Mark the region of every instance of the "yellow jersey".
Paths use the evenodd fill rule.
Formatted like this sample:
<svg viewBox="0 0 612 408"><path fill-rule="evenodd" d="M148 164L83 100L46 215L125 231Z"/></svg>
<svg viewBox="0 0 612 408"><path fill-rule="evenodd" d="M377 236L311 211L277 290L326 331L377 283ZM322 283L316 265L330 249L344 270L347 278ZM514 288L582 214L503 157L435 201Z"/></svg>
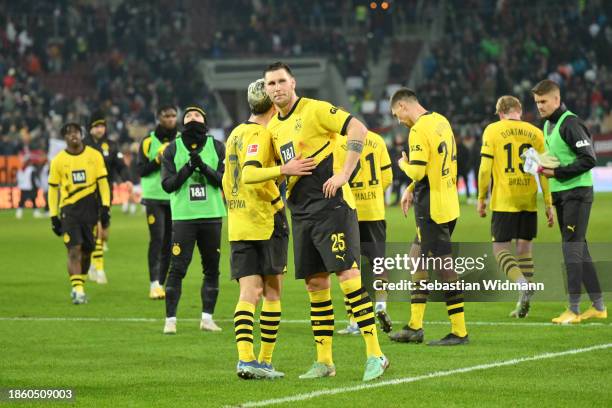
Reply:
<svg viewBox="0 0 612 408"><path fill-rule="evenodd" d="M487 126L484 132L481 153L482 161L492 160L492 172L493 184L491 198L491 210L505 212L537 211L537 182L534 176L523 171L521 155L526 150L532 147L540 153L544 152L544 137L542 131L529 123L518 120L501 120ZM486 191L478 192L482 197L486 196Z"/></svg>
<svg viewBox="0 0 612 408"><path fill-rule="evenodd" d="M297 100L289 113L283 117L279 113L271 119L267 127L271 134L276 156L284 163L299 155L303 158L313 158L317 166L310 176L288 176L287 185L288 205L294 217L307 216L318 213L322 210L335 207L340 200L344 200L351 208L356 208L347 182L334 198L326 199L323 194L323 185L333 174L333 152L336 146L336 140L337 134L344 135L352 116L327 102L303 97Z"/></svg>
<svg viewBox="0 0 612 408"><path fill-rule="evenodd" d="M377 221L385 219L385 205L384 194L386 189L392 182L393 178L391 160L389 156L386 144L383 138L374 132L368 131L360 159L349 181L349 185L354 198L359 221ZM338 136L337 141L337 147L334 153L334 171L339 171L343 167L347 149L347 137Z"/></svg>
<svg viewBox="0 0 612 408"><path fill-rule="evenodd" d="M225 161L226 167L222 183L228 210L228 232L230 241L255 240L267 240L272 236L274 225L274 214L284 207L278 187L274 180L270 180L255 184L245 184L242 180L241 174L244 167L250 165L261 167L272 167L276 165L271 136L265 127L259 124L247 121L234 129L228 138L226 144L226 156Z"/></svg>
<svg viewBox="0 0 612 408"><path fill-rule="evenodd" d="M434 112L428 112L418 118L415 124L411 127L409 135L409 165L425 166L425 177L415 183L415 211L424 215L428 214L433 221L439 224L451 221L459 217L459 202L456 184L457 172L456 144L453 132L449 122L444 116Z"/></svg>
<svg viewBox="0 0 612 408"><path fill-rule="evenodd" d="M51 203L57 204L57 197L51 197L52 194L56 194L59 187L59 207L64 214L68 212L76 214L88 213L92 211L97 211L98 205L98 182L104 178L105 188L99 192L102 205L110 206L110 193L108 189L107 172L102 154L89 146L85 146L81 154L72 154L63 149L51 162L48 180L50 188L50 216L58 215L58 209L56 205L51 205Z"/></svg>

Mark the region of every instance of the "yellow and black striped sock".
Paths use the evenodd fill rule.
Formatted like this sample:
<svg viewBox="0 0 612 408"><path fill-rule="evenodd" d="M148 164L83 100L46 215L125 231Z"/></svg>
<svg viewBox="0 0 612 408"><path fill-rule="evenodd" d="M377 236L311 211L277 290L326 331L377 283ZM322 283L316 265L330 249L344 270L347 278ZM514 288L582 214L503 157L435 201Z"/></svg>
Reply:
<svg viewBox="0 0 612 408"><path fill-rule="evenodd" d="M529 253L519 254L518 259L518 265L523 275L527 280L528 282L532 282L534 274L534 264L532 254L530 251Z"/></svg>
<svg viewBox="0 0 612 408"><path fill-rule="evenodd" d="M87 275L78 274L76 275L69 275L69 277L71 284L72 288L78 293L83 293L84 291L84 284L86 276Z"/></svg>
<svg viewBox="0 0 612 408"><path fill-rule="evenodd" d="M259 356L259 361L264 363L271 364L279 326L281 317L281 304L280 300L274 301L269 301L264 299L260 315L261 346Z"/></svg>
<svg viewBox="0 0 612 408"><path fill-rule="evenodd" d="M517 282L521 281L525 279L517 263L515 256L511 254L508 250L502 250L496 254L496 259L499 269L513 282Z"/></svg>
<svg viewBox="0 0 612 408"><path fill-rule="evenodd" d="M255 308L254 304L244 301L238 301L235 310L234 317L235 335L239 356L239 360L247 362L255 360L255 356L253 346L253 325Z"/></svg>
<svg viewBox="0 0 612 408"><path fill-rule="evenodd" d="M317 361L329 365L333 365L332 350L332 345L334 329L334 316L333 307L331 299L331 291L330 288L318 291L308 292L310 298L311 312L311 325L316 345L317 355Z"/></svg>
<svg viewBox="0 0 612 408"><path fill-rule="evenodd" d="M97 239L96 242L95 249L92 253L91 258L91 260L96 270L104 270L103 244L102 239Z"/></svg>
<svg viewBox="0 0 612 408"><path fill-rule="evenodd" d="M352 312L351 305L346 296L344 296L344 302L345 308L349 322L349 324L353 324L354 322L354 320Z"/></svg>
<svg viewBox="0 0 612 408"><path fill-rule="evenodd" d="M427 301L429 293L428 289L420 289L421 283L427 284L428 280L428 271L416 271L412 276L412 281L418 285L416 290L411 291L411 313L408 325L411 329L417 330L422 328Z"/></svg>
<svg viewBox="0 0 612 408"><path fill-rule="evenodd" d="M444 294L446 301L447 312L451 323L451 332L460 337L464 337L467 335L467 331L465 323L464 304L464 298L461 290L456 290L454 291L445 291Z"/></svg>
<svg viewBox="0 0 612 408"><path fill-rule="evenodd" d="M354 318L357 323L366 344L366 354L369 358L370 356L379 357L383 355L379 345L375 320L372 302L367 292L362 286L360 277L356 277L339 283L343 292L350 302Z"/></svg>

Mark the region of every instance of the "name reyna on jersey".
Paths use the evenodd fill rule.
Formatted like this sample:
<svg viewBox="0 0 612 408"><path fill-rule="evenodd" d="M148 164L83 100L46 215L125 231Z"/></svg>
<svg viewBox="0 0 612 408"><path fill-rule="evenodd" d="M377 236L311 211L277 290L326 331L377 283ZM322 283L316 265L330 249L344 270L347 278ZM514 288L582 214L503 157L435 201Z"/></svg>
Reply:
<svg viewBox="0 0 612 408"><path fill-rule="evenodd" d="M228 209L245 209L246 207L246 201L242 199L228 199L227 202Z"/></svg>

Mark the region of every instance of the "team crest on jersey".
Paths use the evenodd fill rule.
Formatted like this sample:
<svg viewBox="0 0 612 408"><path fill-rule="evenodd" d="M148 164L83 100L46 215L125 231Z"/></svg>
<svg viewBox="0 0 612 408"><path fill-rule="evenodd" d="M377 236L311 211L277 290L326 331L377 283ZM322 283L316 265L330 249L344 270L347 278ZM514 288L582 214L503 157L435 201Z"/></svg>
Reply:
<svg viewBox="0 0 612 408"><path fill-rule="evenodd" d="M258 144L249 144L247 148L247 156L249 156L256 155L258 152Z"/></svg>
<svg viewBox="0 0 612 408"><path fill-rule="evenodd" d="M103 151L104 156L108 156L109 154L109 147L108 143L104 142L101 144L101 148Z"/></svg>
<svg viewBox="0 0 612 408"><path fill-rule="evenodd" d="M172 249L172 254L175 256L179 256L181 252L181 249L179 244L178 243L174 243Z"/></svg>
<svg viewBox="0 0 612 408"><path fill-rule="evenodd" d="M301 130L302 126L302 118L297 118L295 122L294 129L295 132L299 132Z"/></svg>
<svg viewBox="0 0 612 408"><path fill-rule="evenodd" d="M68 233L64 233L63 238L64 243L67 244L70 242L70 238L71 239L69 234Z"/></svg>
<svg viewBox="0 0 612 408"><path fill-rule="evenodd" d="M155 216L152 214L151 214L147 217L148 223L149 224L151 225L155 223Z"/></svg>

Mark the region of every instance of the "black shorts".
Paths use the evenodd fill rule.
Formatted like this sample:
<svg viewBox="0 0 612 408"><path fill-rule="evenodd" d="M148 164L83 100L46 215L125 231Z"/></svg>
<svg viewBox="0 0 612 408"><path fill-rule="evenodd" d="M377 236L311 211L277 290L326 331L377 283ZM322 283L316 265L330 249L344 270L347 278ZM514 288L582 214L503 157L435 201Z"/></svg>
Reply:
<svg viewBox="0 0 612 408"><path fill-rule="evenodd" d="M448 222L439 224L437 223L429 217L416 217L417 231L417 236L419 240L421 248L421 254L428 256L440 256L452 254L451 237L456 224L456 219Z"/></svg>
<svg viewBox="0 0 612 408"><path fill-rule="evenodd" d="M96 235L96 224L86 223L80 223L73 219L69 218L62 219L63 241L67 248L73 247L79 245L81 245L83 252L90 252L95 249Z"/></svg>
<svg viewBox="0 0 612 408"><path fill-rule="evenodd" d="M491 232L493 242L508 242L514 239L532 240L537 236L537 212L533 211L509 212L504 212L492 211Z"/></svg>
<svg viewBox="0 0 612 408"><path fill-rule="evenodd" d="M385 257L386 227L386 220L379 220L377 221L359 221L360 242L361 248L361 254L365 257L371 259Z"/></svg>
<svg viewBox="0 0 612 408"><path fill-rule="evenodd" d="M286 273L288 246L288 227L284 209L274 214L274 232L269 240L230 241L231 254L230 261L231 275L231 279L238 280L243 277L255 275L276 275Z"/></svg>
<svg viewBox="0 0 612 408"><path fill-rule="evenodd" d="M340 202L336 207L319 212L315 217L304 219L292 217L292 227L295 271L296 279L303 279L314 274L324 272L339 272L353 268L358 268L360 257L360 244L359 229L356 212L344 202Z"/></svg>

